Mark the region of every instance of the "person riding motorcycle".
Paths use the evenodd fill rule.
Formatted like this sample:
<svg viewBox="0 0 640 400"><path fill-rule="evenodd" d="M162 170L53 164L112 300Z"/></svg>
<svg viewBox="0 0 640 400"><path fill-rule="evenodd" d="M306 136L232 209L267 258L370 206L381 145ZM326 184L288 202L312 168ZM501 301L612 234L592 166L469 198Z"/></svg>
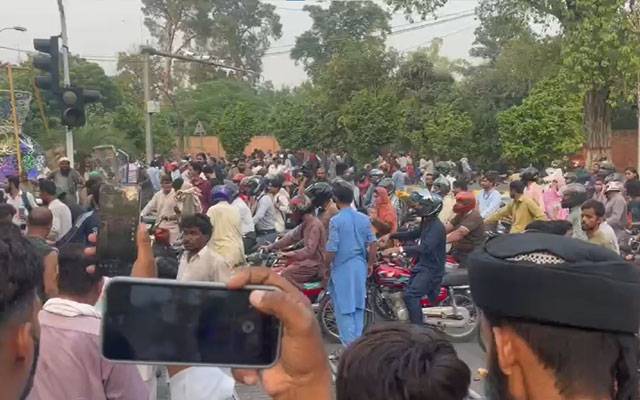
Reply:
<svg viewBox="0 0 640 400"><path fill-rule="evenodd" d="M421 217L421 222L419 228L413 230L395 233L381 238L380 243L383 247L392 238L403 242L419 240L418 244L391 248L383 251L383 255L388 255L396 253L402 253L410 257L416 257L417 261L412 270L410 279L404 295L404 299L408 309L411 322L420 325L424 323L421 306L421 298L426 295L431 302L435 302L445 272L446 252L446 239L445 228L438 218L438 214L443 208L442 198L425 190L413 191L408 199L410 207L414 209L417 216Z"/></svg>
<svg viewBox="0 0 640 400"><path fill-rule="evenodd" d="M314 209L311 199L305 195L297 195L290 202L290 218L297 223L297 227L290 231L283 237L274 243L262 248L267 251L281 250L302 241L304 246L297 250L282 252L281 256L286 259L288 263L281 271L281 275L301 289L305 283L322 279L325 261L326 234L323 224L313 213Z"/></svg>
<svg viewBox="0 0 640 400"><path fill-rule="evenodd" d="M483 219L476 207L476 199L473 193L468 191L458 193L455 197L456 204L453 207L454 216L445 226L447 234L447 243L451 243L452 247L449 253L457 259L461 266L465 266L467 257L477 246L481 245L484 240L484 226Z"/></svg>
<svg viewBox="0 0 640 400"><path fill-rule="evenodd" d="M256 241L256 236L255 229L250 208L240 195L240 190L237 184L232 182L225 183L232 205L237 208L240 214L241 225L241 229L245 254L250 254L255 251Z"/></svg>
<svg viewBox="0 0 640 400"><path fill-rule="evenodd" d="M372 205L373 198L373 194L377 186L384 177L385 175L384 171L380 169L372 169L369 173L370 186L368 188L363 201L364 202L363 207L366 209L370 208L373 204Z"/></svg>
<svg viewBox="0 0 640 400"><path fill-rule="evenodd" d="M326 182L316 182L305 189L305 194L311 201L316 215L320 220L322 222L326 232L328 234L330 220L339 211L332 198L333 196L333 192L330 184Z"/></svg>

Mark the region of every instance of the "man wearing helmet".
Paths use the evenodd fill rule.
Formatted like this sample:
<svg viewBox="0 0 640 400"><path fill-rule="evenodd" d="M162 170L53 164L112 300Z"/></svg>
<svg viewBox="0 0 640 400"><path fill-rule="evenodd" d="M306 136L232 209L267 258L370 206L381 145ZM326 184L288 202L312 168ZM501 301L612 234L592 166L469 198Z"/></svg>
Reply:
<svg viewBox="0 0 640 400"><path fill-rule="evenodd" d="M410 257L417 257L417 261L411 272L411 277L404 295L404 299L408 309L411 322L419 325L424 323L420 301L425 295L434 303L443 277L446 257L446 238L445 227L437 217L442 208L442 200L440 196L432 194L425 190L412 192L409 198L409 204L422 219L420 225L417 229L384 236L380 241L383 246L391 239L396 239L404 242L419 240L418 245L410 245L387 249L382 253L388 255L400 252Z"/></svg>
<svg viewBox="0 0 640 400"><path fill-rule="evenodd" d="M302 241L305 245L300 249L281 253L283 257L289 261L287 265L280 274L299 287L308 282L322 279L322 269L325 263L324 256L324 249L326 245L326 236L324 227L318 218L313 215L313 208L311 200L305 195L297 195L290 201L290 218L297 226L278 241L266 247L266 251L280 250Z"/></svg>
<svg viewBox="0 0 640 400"><path fill-rule="evenodd" d="M369 174L370 185L364 197L364 203L363 205L365 209L371 208L373 200L373 195L375 188L378 184L384 177L384 172L380 169L372 169Z"/></svg>
<svg viewBox="0 0 640 400"><path fill-rule="evenodd" d="M566 186L562 194L561 205L562 208L569 209L569 214L567 219L572 225L572 237L576 239L588 240L586 234L582 228L581 206L587 199L587 192L584 185L577 183L572 183Z"/></svg>
<svg viewBox="0 0 640 400"><path fill-rule="evenodd" d="M319 218L323 225L328 236L329 223L332 217L338 213L338 209L333 200L333 192L330 184L326 182L317 182L306 188L304 192L307 197L310 198L313 207L316 212L316 216Z"/></svg>
<svg viewBox="0 0 640 400"><path fill-rule="evenodd" d="M224 257L231 267L235 267L245 262L240 212L235 206L231 205L232 197L229 188L224 185L218 185L213 188L210 202L214 205L209 208L206 215L209 217L213 227L213 231L209 245L214 251Z"/></svg>
<svg viewBox="0 0 640 400"><path fill-rule="evenodd" d="M283 182L279 179L271 178L267 178L265 191L258 199L256 209L253 218L255 224L257 239L259 245L273 240L276 236L276 210L274 198L279 192Z"/></svg>
<svg viewBox="0 0 640 400"><path fill-rule="evenodd" d="M451 254L458 260L461 265L466 266L466 258L473 250L483 242L484 238L484 227L483 220L479 212L476 208L476 200L474 194L468 191L459 192L455 197L456 202L453 208L454 216L445 226L447 234L447 242L452 244Z"/></svg>
<svg viewBox="0 0 640 400"><path fill-rule="evenodd" d="M622 236L627 224L627 206L626 201L622 193L624 186L622 182L618 181L612 181L607 184L605 192L607 199L605 210L605 220L613 229L619 240Z"/></svg>

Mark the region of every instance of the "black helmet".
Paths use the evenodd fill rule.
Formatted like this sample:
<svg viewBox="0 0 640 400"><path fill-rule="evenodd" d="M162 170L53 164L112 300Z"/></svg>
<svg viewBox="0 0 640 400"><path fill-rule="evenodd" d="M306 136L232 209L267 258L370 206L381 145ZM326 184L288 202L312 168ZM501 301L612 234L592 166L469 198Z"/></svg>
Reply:
<svg viewBox="0 0 640 400"><path fill-rule="evenodd" d="M263 184L263 177L257 176L252 176L244 178L241 182L241 186L248 195L252 196L256 196L264 189Z"/></svg>
<svg viewBox="0 0 640 400"><path fill-rule="evenodd" d="M433 194L426 190L419 190L411 193L408 200L409 204L415 211L417 216L424 217L436 217L443 208L443 203L442 199L439 195Z"/></svg>
<svg viewBox="0 0 640 400"><path fill-rule="evenodd" d="M522 170L520 176L522 181L527 182L534 181L538 179L539 175L539 171L534 167L529 167Z"/></svg>
<svg viewBox="0 0 640 400"><path fill-rule="evenodd" d="M389 195L393 193L395 190L395 184L391 178L383 178L378 184L379 187L384 187Z"/></svg>
<svg viewBox="0 0 640 400"><path fill-rule="evenodd" d="M280 188L283 186L284 182L284 177L281 175L276 175L271 177L267 177L265 180L265 186L266 188L273 187Z"/></svg>
<svg viewBox="0 0 640 400"><path fill-rule="evenodd" d="M232 182L226 182L225 185L227 188L229 194L230 200L231 201L235 200L239 194L239 189L238 185Z"/></svg>
<svg viewBox="0 0 640 400"><path fill-rule="evenodd" d="M316 182L305 189L305 195L309 197L312 201L313 207L321 207L328 201L332 198L333 194L332 188L330 184L326 182Z"/></svg>
<svg viewBox="0 0 640 400"><path fill-rule="evenodd" d="M576 207L580 205L586 201L588 197L586 189L584 185L579 183L571 183L566 186L563 191L563 197L561 203L561 207L570 209Z"/></svg>

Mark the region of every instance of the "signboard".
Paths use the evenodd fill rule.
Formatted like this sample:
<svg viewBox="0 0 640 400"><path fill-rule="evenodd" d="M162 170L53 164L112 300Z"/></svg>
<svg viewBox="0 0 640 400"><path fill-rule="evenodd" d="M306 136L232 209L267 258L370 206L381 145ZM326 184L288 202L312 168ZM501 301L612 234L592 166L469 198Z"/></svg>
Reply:
<svg viewBox="0 0 640 400"><path fill-rule="evenodd" d="M195 128L194 132L194 136L205 136L206 134L205 128L201 122L202 121L198 121Z"/></svg>

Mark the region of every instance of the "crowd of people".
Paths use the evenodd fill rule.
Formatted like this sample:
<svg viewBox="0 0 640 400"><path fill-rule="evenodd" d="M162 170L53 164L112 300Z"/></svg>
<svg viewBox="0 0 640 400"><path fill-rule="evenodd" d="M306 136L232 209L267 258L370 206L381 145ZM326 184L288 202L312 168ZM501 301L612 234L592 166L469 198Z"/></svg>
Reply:
<svg viewBox="0 0 640 400"><path fill-rule="evenodd" d="M163 239L176 253L177 270L164 276L149 228L142 224L137 231L137 258L130 275L141 278L163 277L185 281L223 282L231 289L251 284L275 285L281 292L253 291L250 301L259 311L276 316L285 326L279 363L265 371L166 366L172 399L233 399L235 382L261 385L275 399L332 399L331 361L336 363L335 394L339 400L416 399L463 400L468 393L472 373L440 333L425 326L420 303L425 295L434 302L443 279L448 251L468 273L474 301L480 310L482 340L487 350L486 396L490 399L638 399L638 332L640 325L640 271L618 255L633 223L640 221L640 184L636 170L628 168L622 176L606 161L595 164L592 171L549 169L543 176L534 168L525 168L508 182L508 198L499 191L503 178L490 171L477 175L468 161L434 163L407 153L381 155L369 164L358 166L347 153L255 152L250 156L227 161L201 153L177 161L155 160L147 167L131 167L124 180L142 187L141 217L151 224L156 243ZM0 212L0 375L5 399L156 399L157 380L165 366L136 366L108 361L100 355L101 294L105 279L95 265L95 244L100 224L100 192L110 179L98 170L77 171L62 157L58 169L35 183L8 176ZM411 323L380 326L363 332L367 279L379 254L400 254L415 260L404 298ZM300 290L305 283L320 281L328 288L344 350L328 357L310 303ZM246 267L246 255L259 251L278 252L284 262L274 268ZM498 231L497 223L510 226L510 234L486 240L487 231ZM469 186L477 178L480 190Z"/></svg>

